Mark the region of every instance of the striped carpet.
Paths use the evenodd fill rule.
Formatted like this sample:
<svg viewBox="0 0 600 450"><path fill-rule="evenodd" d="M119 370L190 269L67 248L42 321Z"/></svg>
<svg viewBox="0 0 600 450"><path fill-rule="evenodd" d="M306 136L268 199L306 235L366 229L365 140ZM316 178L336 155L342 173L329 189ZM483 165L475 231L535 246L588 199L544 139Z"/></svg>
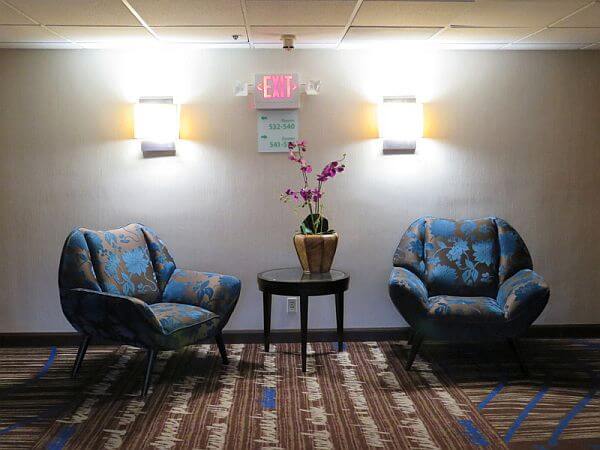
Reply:
<svg viewBox="0 0 600 450"><path fill-rule="evenodd" d="M138 397L145 364L144 353L132 347L90 347L78 380L69 379L76 348L0 348L0 448L93 449L330 449L398 448L457 449L481 447L542 449L559 448L600 449L600 395L597 391L600 374L600 340L526 340L521 347L531 373L527 378L520 373L509 349L501 345L460 347L438 343L426 343L411 372L402 369L408 348L404 342L377 342L349 343L340 354L333 343L312 343L305 375L300 370L299 344L279 344L266 355L258 345L228 345L230 365L222 366L215 345L200 345L175 352L161 352L154 371L153 388L145 401Z"/></svg>

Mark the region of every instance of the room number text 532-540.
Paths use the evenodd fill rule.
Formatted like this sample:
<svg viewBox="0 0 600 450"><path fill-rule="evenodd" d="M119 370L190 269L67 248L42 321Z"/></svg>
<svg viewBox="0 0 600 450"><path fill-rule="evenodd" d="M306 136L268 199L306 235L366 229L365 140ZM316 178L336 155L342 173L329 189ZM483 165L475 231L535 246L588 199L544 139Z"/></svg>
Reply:
<svg viewBox="0 0 600 450"><path fill-rule="evenodd" d="M270 124L269 125L269 129L273 130L286 129L295 129L295 124L293 123L286 123L282 124L276 123L272 123Z"/></svg>

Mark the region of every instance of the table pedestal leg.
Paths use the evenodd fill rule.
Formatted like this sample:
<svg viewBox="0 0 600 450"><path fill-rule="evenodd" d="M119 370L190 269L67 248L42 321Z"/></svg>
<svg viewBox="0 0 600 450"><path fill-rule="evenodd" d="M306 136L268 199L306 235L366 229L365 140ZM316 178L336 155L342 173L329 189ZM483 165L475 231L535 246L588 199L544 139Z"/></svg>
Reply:
<svg viewBox="0 0 600 450"><path fill-rule="evenodd" d="M343 319L344 313L344 296L343 292L335 293L336 312L337 326L338 348L338 352L343 351L343 342L344 338L343 334L344 334L343 328L344 326L343 322L344 318Z"/></svg>
<svg viewBox="0 0 600 450"><path fill-rule="evenodd" d="M265 352L269 352L270 344L270 331L271 313L272 295L268 292L264 291L263 294L263 303L264 335L264 344Z"/></svg>
<svg viewBox="0 0 600 450"><path fill-rule="evenodd" d="M301 322L301 343L302 365L302 371L306 373L307 344L307 332L308 310L308 296L300 296Z"/></svg>

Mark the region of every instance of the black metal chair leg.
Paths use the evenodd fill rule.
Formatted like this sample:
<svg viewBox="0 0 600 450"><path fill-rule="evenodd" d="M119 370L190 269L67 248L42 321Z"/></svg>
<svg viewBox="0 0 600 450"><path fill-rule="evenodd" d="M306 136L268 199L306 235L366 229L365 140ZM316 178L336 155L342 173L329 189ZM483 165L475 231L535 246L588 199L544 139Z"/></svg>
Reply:
<svg viewBox="0 0 600 450"><path fill-rule="evenodd" d="M508 339L507 340L509 345L511 349L515 355L519 365L521 371L525 376L529 376L529 372L523 361L522 356L517 345L517 341L516 338L510 338Z"/></svg>
<svg viewBox="0 0 600 450"><path fill-rule="evenodd" d="M222 334L220 331L215 337L216 342L222 359L222 363L226 365L227 363L228 365L228 359L225 346L223 340Z"/></svg>
<svg viewBox="0 0 600 450"><path fill-rule="evenodd" d="M421 333L415 332L412 342L412 346L410 350L408 358L406 363L405 368L408 372L410 370L419 350L424 339L424 337Z"/></svg>
<svg viewBox="0 0 600 450"><path fill-rule="evenodd" d="M156 357L156 350L152 349L148 349L147 354L147 365L144 383L141 395L142 398L146 397L150 384L152 370Z"/></svg>
<svg viewBox="0 0 600 450"><path fill-rule="evenodd" d="M82 364L84 357L91 339L89 335L84 335L79 347L74 365L72 371L72 378L76 377Z"/></svg>
<svg viewBox="0 0 600 450"><path fill-rule="evenodd" d="M414 340L415 335L416 333L412 330L409 329L408 333L407 344L408 345L412 345Z"/></svg>

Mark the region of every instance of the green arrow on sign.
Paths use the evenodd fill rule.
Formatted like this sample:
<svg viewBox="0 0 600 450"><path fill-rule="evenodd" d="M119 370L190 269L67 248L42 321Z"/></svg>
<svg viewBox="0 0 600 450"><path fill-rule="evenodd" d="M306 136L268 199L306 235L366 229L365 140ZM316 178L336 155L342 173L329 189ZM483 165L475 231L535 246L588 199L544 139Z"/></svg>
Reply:
<svg viewBox="0 0 600 450"><path fill-rule="evenodd" d="M261 116L262 121L263 120L266 120L267 118L267 116Z"/></svg>

